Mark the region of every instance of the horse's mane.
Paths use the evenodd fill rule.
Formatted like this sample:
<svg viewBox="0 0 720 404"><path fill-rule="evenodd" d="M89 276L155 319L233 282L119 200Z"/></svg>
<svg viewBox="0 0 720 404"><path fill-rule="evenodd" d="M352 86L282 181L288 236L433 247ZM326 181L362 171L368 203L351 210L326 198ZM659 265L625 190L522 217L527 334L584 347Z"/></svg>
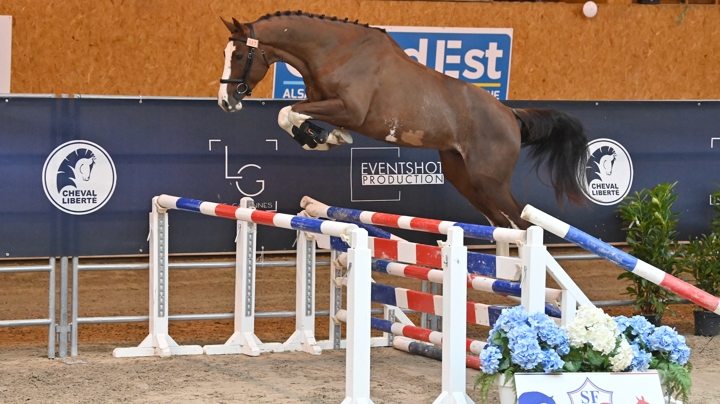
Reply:
<svg viewBox="0 0 720 404"><path fill-rule="evenodd" d="M387 32L382 28L372 27L368 24L359 24L357 20L351 21L347 18L343 19L333 16L327 16L324 14L318 15L310 13L304 13L300 10L296 11L279 11L273 14L268 14L258 19L258 21L270 19L275 17L290 16L300 16L310 18L317 18L321 20L336 21L351 24L363 26L372 29L376 29L384 33Z"/></svg>

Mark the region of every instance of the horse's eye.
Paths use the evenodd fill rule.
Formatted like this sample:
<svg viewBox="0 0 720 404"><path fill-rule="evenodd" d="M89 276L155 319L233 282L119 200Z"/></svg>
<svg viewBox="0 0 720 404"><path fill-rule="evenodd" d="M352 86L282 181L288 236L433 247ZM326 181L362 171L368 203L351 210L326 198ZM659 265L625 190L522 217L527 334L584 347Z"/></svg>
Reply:
<svg viewBox="0 0 720 404"><path fill-rule="evenodd" d="M234 57L235 61L239 61L238 62L242 60L243 59L243 55L241 54L238 54L234 55Z"/></svg>

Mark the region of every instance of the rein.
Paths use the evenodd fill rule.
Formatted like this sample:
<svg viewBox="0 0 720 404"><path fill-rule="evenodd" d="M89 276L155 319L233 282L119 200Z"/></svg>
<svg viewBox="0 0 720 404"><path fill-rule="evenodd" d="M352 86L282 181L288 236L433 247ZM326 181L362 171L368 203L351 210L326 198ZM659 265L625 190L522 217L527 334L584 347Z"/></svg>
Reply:
<svg viewBox="0 0 720 404"><path fill-rule="evenodd" d="M244 42L250 49L248 54L243 76L241 79L220 79L220 83L223 84L237 83L238 84L233 94L233 98L239 101L243 95L251 96L252 90L247 82L251 69L253 63L255 50L259 48L259 42L256 38L255 40L254 29L251 24L245 24L248 26L250 33L250 38L229 37L229 41L237 41ZM261 48L260 51L268 68L271 67L270 66L265 53Z"/></svg>

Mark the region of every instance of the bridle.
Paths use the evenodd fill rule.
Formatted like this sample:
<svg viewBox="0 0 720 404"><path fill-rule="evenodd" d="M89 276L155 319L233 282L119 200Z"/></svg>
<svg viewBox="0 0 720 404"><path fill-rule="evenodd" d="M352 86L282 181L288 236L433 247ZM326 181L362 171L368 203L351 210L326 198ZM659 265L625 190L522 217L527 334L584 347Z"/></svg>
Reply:
<svg viewBox="0 0 720 404"><path fill-rule="evenodd" d="M252 90L247 82L250 73L254 58L253 57L256 49L259 49L259 40L255 39L254 30L251 24L246 24L250 32L249 38L231 37L230 36L229 41L237 41L244 42L250 49L247 56L247 60L244 71L243 77L240 79L220 79L220 83L223 84L237 83L238 84L233 94L233 98L238 101L245 95L251 96ZM268 68L271 67L270 66L265 53L261 48L260 51Z"/></svg>

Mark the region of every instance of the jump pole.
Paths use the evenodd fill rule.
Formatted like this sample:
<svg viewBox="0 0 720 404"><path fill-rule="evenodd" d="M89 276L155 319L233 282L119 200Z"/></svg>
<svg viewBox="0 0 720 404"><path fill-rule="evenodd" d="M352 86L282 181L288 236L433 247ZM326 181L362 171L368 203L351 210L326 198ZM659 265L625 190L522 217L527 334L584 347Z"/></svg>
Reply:
<svg viewBox="0 0 720 404"><path fill-rule="evenodd" d="M720 315L720 299L681 280L659 269L580 230L530 205L526 205L521 215L522 218L544 228L548 231L583 248L588 251L612 262L624 269L661 287L691 301L696 304L715 313Z"/></svg>
<svg viewBox="0 0 720 404"><path fill-rule="evenodd" d="M200 354L204 351L200 346L179 346L168 334L168 245L167 230L168 226L167 209L174 209L190 211L206 215L283 228L324 234L346 238L359 227L353 224L326 221L247 208L164 195L153 198L152 211L150 215L150 279L150 333L137 348L116 348L112 354L116 357L157 356ZM239 343L231 345L231 350L248 350L253 353L252 342L258 342L246 335L248 329L253 329L249 325L239 326L236 322L236 331L240 328L241 337L232 340ZM251 275L253 279L244 285L254 285L254 269L250 272L243 272L243 276ZM251 312L244 320L252 322L255 315ZM242 252L244 258L249 258L250 252ZM253 306L240 304L245 308ZM241 346L239 342L248 343ZM251 255L254 261L254 250Z"/></svg>
<svg viewBox="0 0 720 404"><path fill-rule="evenodd" d="M515 243L525 239L525 231L521 230L501 228L489 226L422 218L400 215L357 210L353 209L329 206L322 203L306 195L301 201L301 207L314 217L325 218L354 223L360 223L441 234L446 234L451 227L455 226L463 229L465 237L474 238L490 241Z"/></svg>
<svg viewBox="0 0 720 404"><path fill-rule="evenodd" d="M442 284L443 272L440 270L406 264L378 259L374 259L371 267L374 272L379 272L401 277L427 281L435 283ZM480 275L469 274L467 281L468 289L507 296L521 297L521 283L488 277ZM555 302L560 301L561 290L557 289L545 288L545 302Z"/></svg>
<svg viewBox="0 0 720 404"><path fill-rule="evenodd" d="M369 247L374 258L396 261L410 264L427 266L437 268L441 267L442 252L440 247L397 240L373 237L369 237ZM518 257L505 257L476 252L468 252L467 260L468 264L467 271L472 274L508 280L519 280L522 272L522 259ZM331 238L331 245L333 249L341 251L347 250L347 245L336 238Z"/></svg>
<svg viewBox="0 0 720 404"><path fill-rule="evenodd" d="M430 343L436 345L442 345L443 333L423 328L391 321L380 318L371 317L371 328L377 330L392 334L395 336L410 338L416 340ZM486 344L485 342L466 338L465 341L466 351L479 355ZM338 321L343 322L347 321L347 310L340 310L335 316Z"/></svg>

